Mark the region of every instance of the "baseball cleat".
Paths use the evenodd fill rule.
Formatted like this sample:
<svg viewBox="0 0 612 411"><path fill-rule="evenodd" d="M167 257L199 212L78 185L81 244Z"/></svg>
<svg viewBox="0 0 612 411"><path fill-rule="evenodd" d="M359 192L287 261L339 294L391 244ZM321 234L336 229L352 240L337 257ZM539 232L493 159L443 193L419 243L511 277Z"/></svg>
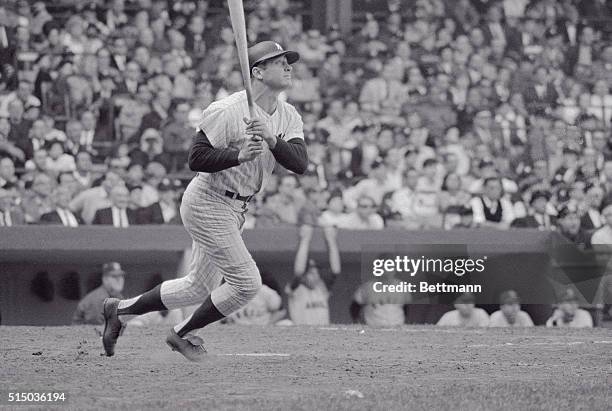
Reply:
<svg viewBox="0 0 612 411"><path fill-rule="evenodd" d="M171 349L178 352L191 361L196 362L200 362L204 360L206 356L206 350L202 344L202 339L196 336L189 336L185 338L181 338L172 328L166 338L166 342ZM201 344L195 344L191 342L194 341Z"/></svg>
<svg viewBox="0 0 612 411"><path fill-rule="evenodd" d="M120 300L116 298L106 298L104 301L104 305L103 312L105 323L102 339L105 352L107 356L114 356L114 349L122 330L122 324L118 317L117 313L118 305Z"/></svg>

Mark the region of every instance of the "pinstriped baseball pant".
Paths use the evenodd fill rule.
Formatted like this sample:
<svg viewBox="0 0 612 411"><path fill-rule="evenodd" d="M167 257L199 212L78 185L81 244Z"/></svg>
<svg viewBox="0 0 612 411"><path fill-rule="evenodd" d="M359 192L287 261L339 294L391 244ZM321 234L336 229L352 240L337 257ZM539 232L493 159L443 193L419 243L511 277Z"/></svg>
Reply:
<svg viewBox="0 0 612 411"><path fill-rule="evenodd" d="M185 227L193 239L192 257L189 267L189 273L184 277L164 282L161 287L161 300L168 309L172 309L202 303L210 293L214 306L226 316L247 304L255 295L261 286L261 279L259 271L241 236L244 214L243 203L224 196L207 188L205 184L196 177L192 180L184 193L180 211ZM226 282L221 284L223 278Z"/></svg>

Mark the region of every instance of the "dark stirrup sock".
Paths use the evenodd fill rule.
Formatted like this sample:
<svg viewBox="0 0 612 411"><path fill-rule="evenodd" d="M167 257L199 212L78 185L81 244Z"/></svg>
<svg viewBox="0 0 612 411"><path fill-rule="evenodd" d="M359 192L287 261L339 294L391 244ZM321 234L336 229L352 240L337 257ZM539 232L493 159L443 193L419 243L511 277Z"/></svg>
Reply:
<svg viewBox="0 0 612 411"><path fill-rule="evenodd" d="M161 299L161 284L160 284L138 297L134 303L126 307L117 309L117 315L139 315L154 311L160 311L167 310Z"/></svg>
<svg viewBox="0 0 612 411"><path fill-rule="evenodd" d="M184 337L188 333L193 330L202 328L225 317L225 316L213 305L210 294L199 308L195 311L187 322L177 333L180 337Z"/></svg>

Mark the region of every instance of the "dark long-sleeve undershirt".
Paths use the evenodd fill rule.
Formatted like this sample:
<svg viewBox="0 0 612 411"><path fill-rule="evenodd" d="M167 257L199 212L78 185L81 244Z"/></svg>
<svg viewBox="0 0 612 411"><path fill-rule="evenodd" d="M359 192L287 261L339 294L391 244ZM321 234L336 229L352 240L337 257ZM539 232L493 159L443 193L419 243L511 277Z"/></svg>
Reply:
<svg viewBox="0 0 612 411"><path fill-rule="evenodd" d="M205 133L200 130L194 137L190 150L188 162L191 171L212 173L224 170L239 165L238 156L239 151L235 149L225 148L224 149L214 148L207 137ZM302 139L296 138L286 142L278 137L276 145L271 151L277 161L285 168L298 174L303 174L306 170L308 163L308 157L305 144Z"/></svg>
<svg viewBox="0 0 612 411"><path fill-rule="evenodd" d="M239 151L234 149L227 148L223 149L214 148L203 131L198 131L193 139L189 154L188 162L191 171L212 173L220 171L239 165L238 156Z"/></svg>
<svg viewBox="0 0 612 411"><path fill-rule="evenodd" d="M303 139L295 138L287 141L277 138L276 146L271 151L277 162L287 169L297 174L304 174L308 165L308 156L306 146Z"/></svg>

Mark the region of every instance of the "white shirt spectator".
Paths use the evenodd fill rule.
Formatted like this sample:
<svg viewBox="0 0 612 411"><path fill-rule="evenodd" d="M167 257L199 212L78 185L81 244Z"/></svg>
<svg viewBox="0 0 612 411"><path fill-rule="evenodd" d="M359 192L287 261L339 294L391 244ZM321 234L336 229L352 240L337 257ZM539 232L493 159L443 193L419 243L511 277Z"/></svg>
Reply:
<svg viewBox="0 0 612 411"><path fill-rule="evenodd" d="M591 245L612 245L612 229L609 225L605 225L594 232L591 238Z"/></svg>
<svg viewBox="0 0 612 411"><path fill-rule="evenodd" d="M74 157L68 154L62 154L55 160L50 157L47 158L47 170L58 173L67 172L71 172L76 170L76 165Z"/></svg>

